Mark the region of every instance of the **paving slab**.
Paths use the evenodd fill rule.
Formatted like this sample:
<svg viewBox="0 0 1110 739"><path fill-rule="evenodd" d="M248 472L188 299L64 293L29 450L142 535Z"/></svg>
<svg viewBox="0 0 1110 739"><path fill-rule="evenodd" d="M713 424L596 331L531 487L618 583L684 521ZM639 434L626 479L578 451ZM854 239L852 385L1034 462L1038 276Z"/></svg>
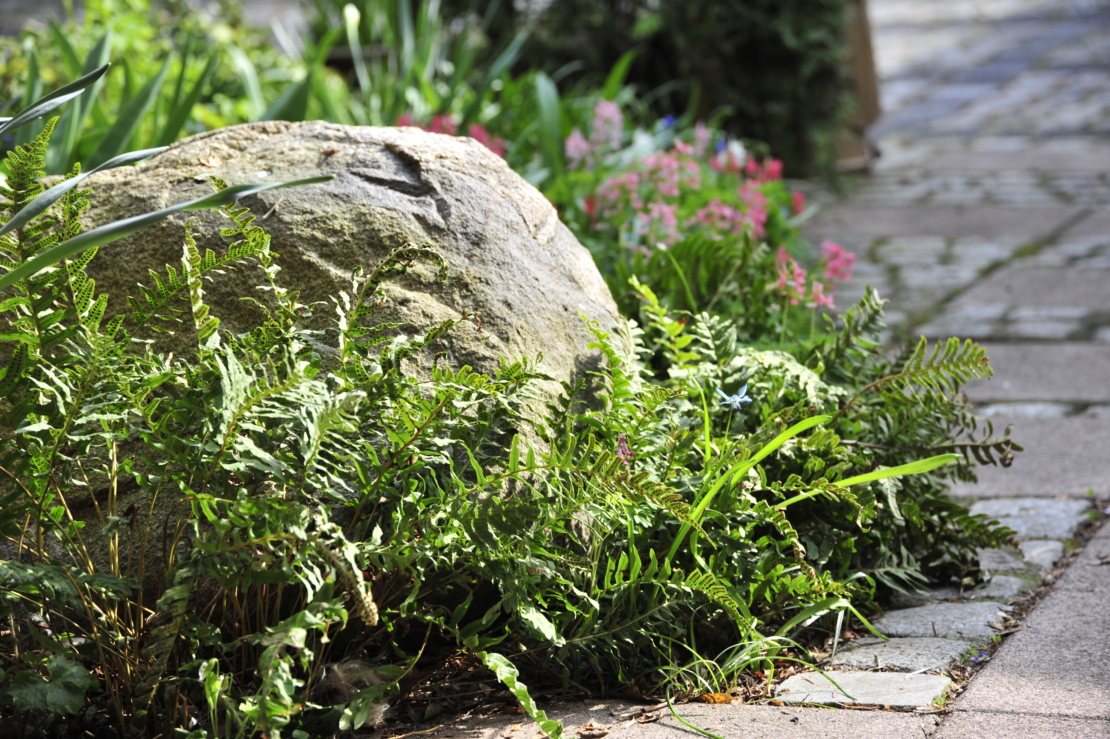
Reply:
<svg viewBox="0 0 1110 739"><path fill-rule="evenodd" d="M804 229L808 237L837 239L893 237L904 235L929 235L947 237L977 236L987 238L1019 235L1030 243L1042 241L1075 221L1084 212L1082 208L1068 205L998 206L929 206L925 205L894 207L843 205L816 216Z"/></svg>
<svg viewBox="0 0 1110 739"><path fill-rule="evenodd" d="M1023 739L1105 739L1110 736L1110 721L1092 719L1054 717L1028 713L971 712L958 710L946 717L933 735L933 739Z"/></svg>
<svg viewBox="0 0 1110 739"><path fill-rule="evenodd" d="M970 509L973 514L983 514L1014 530L1016 538L1020 541L1035 539L1067 539L1074 536L1079 526L1088 520L1087 514L1090 509L1090 501L1085 499L1033 498L995 498L976 502Z"/></svg>
<svg viewBox="0 0 1110 739"><path fill-rule="evenodd" d="M1053 497L1059 495L1084 496L1092 489L1098 497L1110 497L1110 455L1104 452L1110 448L1110 414L1087 413L1062 417L1027 417L1005 414L1001 411L988 417L998 438L1008 425L1013 424L1012 439L1026 451L1015 453L1012 467L982 466L975 468L979 483L954 483L951 494L956 497Z"/></svg>
<svg viewBox="0 0 1110 739"><path fill-rule="evenodd" d="M1027 562L1044 569L1050 569L1062 558L1065 548L1064 542L1048 539L1046 540L1033 540L1021 542L1019 546Z"/></svg>
<svg viewBox="0 0 1110 739"><path fill-rule="evenodd" d="M939 672L948 669L953 661L957 661L972 646L972 642L932 637L909 637L884 640L860 640L849 647L839 651L830 664L833 668L859 670L881 667L900 672Z"/></svg>
<svg viewBox="0 0 1110 739"><path fill-rule="evenodd" d="M795 675L784 681L775 692L779 700L790 703L885 705L894 708L908 708L934 705L934 701L943 697L952 682L949 678L940 675L891 672L831 672L827 677L815 672Z"/></svg>
<svg viewBox="0 0 1110 739"><path fill-rule="evenodd" d="M1091 236L1096 237L1105 237L1110 234L1110 208L1102 208L1089 213L1086 217L1076 220L1072 226L1065 231L1064 237L1068 239Z"/></svg>
<svg viewBox="0 0 1110 739"><path fill-rule="evenodd" d="M1107 667L1110 663L1110 619L1107 614L1110 601L1110 565L1103 564L1110 560L1110 526L1104 526L1057 582L1054 591L1044 598L1028 617L1021 630L1009 637L987 666L970 684L968 690L953 704L958 710L997 711L1110 720L1110 682L1107 678Z"/></svg>
<svg viewBox="0 0 1110 739"><path fill-rule="evenodd" d="M887 637L931 637L961 639L977 643L990 639L996 633L989 622L1002 623L1006 616L1006 606L996 602L986 601L969 603L937 603L906 609L892 610L872 623L876 630Z"/></svg>
<svg viewBox="0 0 1110 739"><path fill-rule="evenodd" d="M935 731L939 717L905 712L832 710L816 707L690 703L676 706L676 711L691 724L731 739L813 739L921 739ZM666 708L653 713L659 720L639 724L632 718L620 719L612 714L646 706L612 701L592 701L543 707L550 717L561 720L566 728L565 737L588 736L588 726L608 732L607 737L628 737L636 739L691 739L699 735L675 719ZM414 727L429 739L536 739L541 736L535 723L520 715L461 719L457 717L436 720Z"/></svg>
<svg viewBox="0 0 1110 739"><path fill-rule="evenodd" d="M1002 549L992 549L977 549L980 568L993 572L1017 571L1025 569L1025 562L1013 552Z"/></svg>
<svg viewBox="0 0 1110 739"><path fill-rule="evenodd" d="M1081 309L1106 309L1110 304L1110 269L1078 269L1026 266L1019 262L998 269L954 300L948 309L957 311L969 306L1006 304L1020 307L1019 311L1011 315L1011 319L1036 320L1046 317L1067 318L1082 317L1087 311ZM1064 315L1036 310L1043 307L1060 308L1078 308L1081 310Z"/></svg>
<svg viewBox="0 0 1110 739"><path fill-rule="evenodd" d="M977 380L967 384L966 391L970 399L976 403L1016 401L1052 401L1082 404L1110 402L1110 379L1106 368L1110 368L1110 345L1076 342L1028 342L1008 344L985 342L981 345L986 349L995 373L991 380Z"/></svg>
<svg viewBox="0 0 1110 739"><path fill-rule="evenodd" d="M981 151L948 151L931 158L925 163L928 171L992 172L1005 170L1042 171L1051 173L1070 172L1102 172L1110 169L1110 151L1077 151L1063 152L1040 148L1031 148L1017 152Z"/></svg>

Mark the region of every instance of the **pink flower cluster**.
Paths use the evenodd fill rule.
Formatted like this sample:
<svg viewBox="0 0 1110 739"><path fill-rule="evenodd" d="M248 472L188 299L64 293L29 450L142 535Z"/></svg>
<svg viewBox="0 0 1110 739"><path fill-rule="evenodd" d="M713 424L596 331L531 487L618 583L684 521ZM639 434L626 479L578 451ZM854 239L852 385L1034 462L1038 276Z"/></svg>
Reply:
<svg viewBox="0 0 1110 739"><path fill-rule="evenodd" d="M784 246L780 246L776 252L775 267L778 276L778 288L792 306L805 299L811 307L835 309L834 298L836 289L840 283L850 278L856 255L837 244L827 240L821 243L823 255L821 263L823 281L812 280L807 290L806 281L806 273L787 252Z"/></svg>
<svg viewBox="0 0 1110 739"><path fill-rule="evenodd" d="M428 125L424 125L414 122L412 114L406 113L399 117L396 122L396 126L411 126L420 128L429 132L450 135L457 135L458 124L450 114L435 116ZM492 135L485 127L479 124L471 124L468 128L468 135L491 151L499 156L504 157L505 141Z"/></svg>
<svg viewBox="0 0 1110 739"><path fill-rule="evenodd" d="M605 100L599 100L594 107L594 116L590 130L590 135L588 140L578 128L574 128L564 144L566 157L572 169L593 165L596 154L615 151L621 148L624 135L624 122L623 115L617 103Z"/></svg>
<svg viewBox="0 0 1110 739"><path fill-rule="evenodd" d="M782 175L782 161L771 158L764 160L762 165L753 158L750 157L745 164L745 174L750 178L756 181L763 182L781 179Z"/></svg>

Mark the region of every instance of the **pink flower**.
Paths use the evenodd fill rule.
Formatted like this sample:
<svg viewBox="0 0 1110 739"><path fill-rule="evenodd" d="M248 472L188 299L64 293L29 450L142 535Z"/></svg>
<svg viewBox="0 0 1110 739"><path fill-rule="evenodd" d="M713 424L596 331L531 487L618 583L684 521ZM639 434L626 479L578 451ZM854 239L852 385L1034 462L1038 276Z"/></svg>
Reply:
<svg viewBox="0 0 1110 739"><path fill-rule="evenodd" d="M659 202L653 202L648 205L647 213L637 213L635 230L638 235L645 236L650 242L664 246L671 246L678 238L677 206Z"/></svg>
<svg viewBox="0 0 1110 739"><path fill-rule="evenodd" d="M788 299L791 305L797 305L805 295L805 289L806 271L799 266L794 259L789 256L784 247L780 246L776 253L775 263L779 279L777 286L783 296Z"/></svg>
<svg viewBox="0 0 1110 739"><path fill-rule="evenodd" d="M753 158L748 158L745 164L744 169L745 174L754 179L758 179L760 172L760 167L758 162Z"/></svg>
<svg viewBox="0 0 1110 739"><path fill-rule="evenodd" d="M826 240L821 243L823 256L824 270L823 275L826 280L835 284L850 279L853 266L856 259L856 255L833 242Z"/></svg>
<svg viewBox="0 0 1110 739"><path fill-rule="evenodd" d="M698 121L695 126L694 140L694 155L698 157L704 156L708 151L712 136L712 132L702 121Z"/></svg>
<svg viewBox="0 0 1110 739"><path fill-rule="evenodd" d="M497 155L503 157L505 148L505 140L492 136L485 127L479 124L471 124L468 128L468 135Z"/></svg>
<svg viewBox="0 0 1110 739"><path fill-rule="evenodd" d="M593 148L589 141L586 139L578 128L574 128L566 140L564 145L566 154L571 168L577 168L583 164L591 160Z"/></svg>
<svg viewBox="0 0 1110 739"><path fill-rule="evenodd" d="M427 130L433 133L439 133L451 135L456 135L457 131L457 125L452 116L448 114L444 114L433 118Z"/></svg>
<svg viewBox="0 0 1110 739"><path fill-rule="evenodd" d="M619 149L623 141L624 130L623 117L619 107L615 102L600 99L595 106L593 123L589 141L595 147L606 146L613 150Z"/></svg>
<svg viewBox="0 0 1110 739"><path fill-rule="evenodd" d="M800 191L794 191L792 194L792 210L795 215L801 214L805 210L806 196L804 192Z"/></svg>
<svg viewBox="0 0 1110 739"><path fill-rule="evenodd" d="M765 162L763 169L763 178L765 181L781 179L782 173L782 163L780 160L770 159Z"/></svg>
<svg viewBox="0 0 1110 739"><path fill-rule="evenodd" d="M822 283L818 281L813 281L810 294L810 300L817 308L826 307L831 310L835 310L835 307L832 295L825 295L824 291L824 287Z"/></svg>
<svg viewBox="0 0 1110 739"><path fill-rule="evenodd" d="M413 117L411 113L405 113L398 117L395 123L395 126L400 127L405 127L414 126Z"/></svg>

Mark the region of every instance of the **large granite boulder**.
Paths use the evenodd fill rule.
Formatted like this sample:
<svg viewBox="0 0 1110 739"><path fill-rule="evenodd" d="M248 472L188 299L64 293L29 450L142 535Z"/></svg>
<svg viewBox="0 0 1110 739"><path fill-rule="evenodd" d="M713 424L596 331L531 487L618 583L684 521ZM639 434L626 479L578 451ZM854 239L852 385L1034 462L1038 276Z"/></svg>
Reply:
<svg viewBox="0 0 1110 739"><path fill-rule="evenodd" d="M550 203L495 155L473 140L426 133L416 129L349 127L320 123L267 122L234 127L190 137L140 166L98 174L87 180L94 193L87 219L91 226L154 210L212 192L206 177L214 174L230 184L294 180L329 172L337 176L328 183L265 192L242 202L260 216L279 258L281 285L301 291L301 302L325 301L349 287L353 268L370 266L395 247L411 241L436 245L451 266L446 282L435 282L435 269L428 264L385 286L392 320L403 320L410 336L469 310L481 316L481 333L474 322L463 321L448 334L442 347L453 362L492 372L500 359L544 356L540 369L558 381L574 381L600 365L600 354L586 348L591 338L578 314L589 316L610 331L618 319L617 308L589 253L562 223ZM230 222L217 212L185 213L103 248L89 268L99 290L112 296L108 316L127 310L122 298L136 294L135 283L151 284L147 271L180 264L186 217L198 219L194 233L201 249L221 250L231 240L218 234ZM158 593L164 584L164 537L172 539L184 510L175 496L163 496L153 506L147 494L126 480L118 492L117 510L137 506L136 528L121 528L123 552L145 540L148 559L143 580L148 593ZM240 295L263 282L261 270L250 264L206 283L206 298L223 329L239 332L255 327L260 317ZM108 571L109 547L90 495L73 490L66 500L75 518L89 522L82 534L97 570ZM195 336L183 329L159 346L183 357L196 350ZM334 309L316 310L315 319L332 321ZM0 559L14 553L0 545Z"/></svg>
<svg viewBox="0 0 1110 739"><path fill-rule="evenodd" d="M94 226L211 193L206 177L214 174L230 184L285 181L329 173L337 175L332 182L266 192L242 201L262 218L258 222L273 236L272 247L280 256L282 285L300 290L302 302L324 301L350 286L350 274L357 265L368 268L391 249L410 241L436 246L451 265L447 281L437 284L429 265L385 286L390 301L388 319L407 322L402 330L412 336L467 310L481 317L481 331L469 321L456 326L444 341L451 361L491 372L499 360L544 355L542 370L559 381L571 381L597 366L598 354L585 348L589 340L580 312L610 329L617 319L616 306L588 251L578 243L549 202L494 154L471 139L432 134L411 128L350 127L323 123L262 122L192 136L142 165L95 175L86 182L95 190L87 219ZM103 249L88 271L115 302L107 314L124 311L123 296L134 294L137 281L149 284L148 270L162 271L166 264L180 265L185 218L198 219L197 246L219 251L230 239L218 235L230 222L216 212L181 214ZM224 329L239 332L255 327L260 316L251 302L239 300L246 287L263 283L260 269L251 264L206 285L206 298ZM195 340L182 330L176 339L185 351ZM332 321L334 309L317 310L318 321Z"/></svg>

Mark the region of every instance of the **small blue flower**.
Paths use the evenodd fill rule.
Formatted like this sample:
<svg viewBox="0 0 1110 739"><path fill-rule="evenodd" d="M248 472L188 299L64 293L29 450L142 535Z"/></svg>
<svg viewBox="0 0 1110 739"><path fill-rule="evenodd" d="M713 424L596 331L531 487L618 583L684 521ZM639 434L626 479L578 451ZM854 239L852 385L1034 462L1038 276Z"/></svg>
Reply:
<svg viewBox="0 0 1110 739"><path fill-rule="evenodd" d="M663 126L666 128L670 128L674 126L677 120L674 115L668 115L662 119Z"/></svg>
<svg viewBox="0 0 1110 739"><path fill-rule="evenodd" d="M723 139L718 140L715 146L715 151L718 153L724 151L727 145L727 141Z"/></svg>
<svg viewBox="0 0 1110 739"><path fill-rule="evenodd" d="M748 385L746 383L736 395L729 396L719 388L716 389L717 393L725 399L718 404L722 405L726 405L730 406L732 410L741 411L742 409L741 403L748 403L753 402L751 398L746 397L746 393Z"/></svg>

